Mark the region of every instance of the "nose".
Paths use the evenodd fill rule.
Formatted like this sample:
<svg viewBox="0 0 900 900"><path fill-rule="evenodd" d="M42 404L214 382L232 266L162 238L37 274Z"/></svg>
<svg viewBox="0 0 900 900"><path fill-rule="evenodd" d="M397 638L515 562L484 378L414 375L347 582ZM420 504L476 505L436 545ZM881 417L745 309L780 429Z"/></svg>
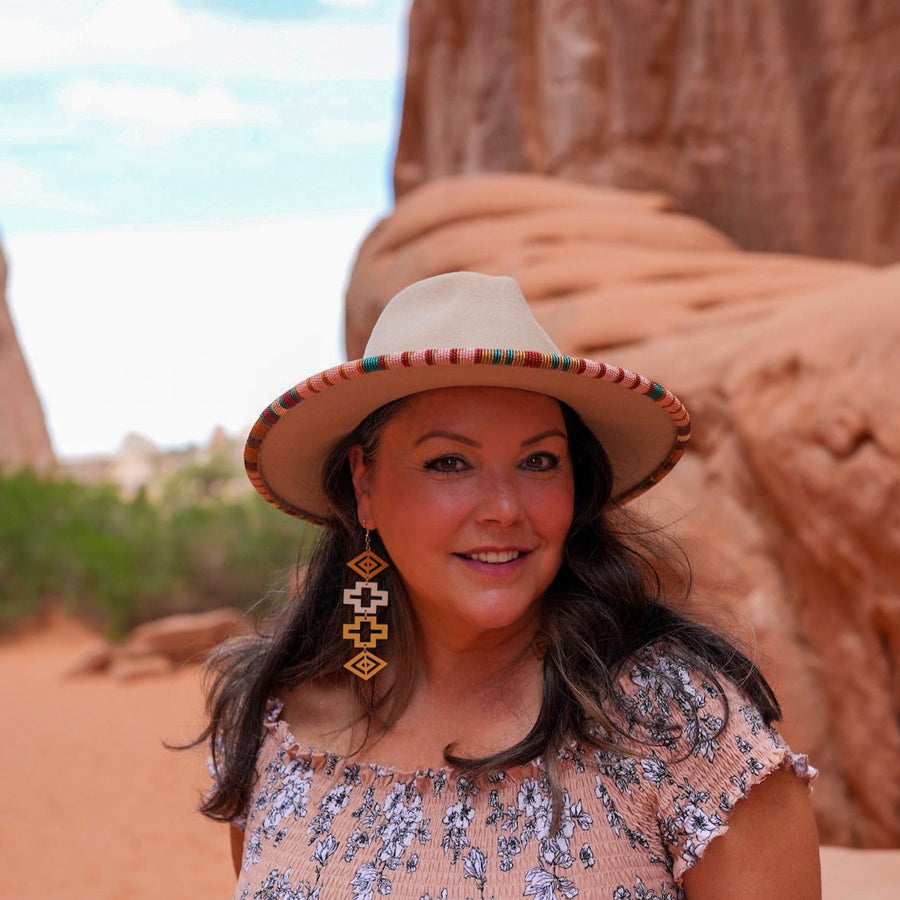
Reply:
<svg viewBox="0 0 900 900"><path fill-rule="evenodd" d="M523 504L519 489L513 477L506 473L496 472L486 472L479 482L476 509L476 522L488 524L510 525L520 520L523 514Z"/></svg>

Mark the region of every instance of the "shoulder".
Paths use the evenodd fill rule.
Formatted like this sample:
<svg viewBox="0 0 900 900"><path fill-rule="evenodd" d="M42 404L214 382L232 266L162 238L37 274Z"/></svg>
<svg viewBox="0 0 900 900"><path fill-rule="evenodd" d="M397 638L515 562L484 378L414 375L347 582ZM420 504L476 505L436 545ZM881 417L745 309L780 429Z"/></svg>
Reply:
<svg viewBox="0 0 900 900"><path fill-rule="evenodd" d="M821 896L821 879L817 829L809 792L801 779L789 768L781 768L760 782L735 808L729 820L727 831L710 843L702 857L685 872L683 883L691 900L714 900L732 893L735 884L741 884L741 896L755 900L779 900L785 896L801 900L819 900Z"/></svg>
<svg viewBox="0 0 900 900"><path fill-rule="evenodd" d="M686 745L720 733L727 728L733 728L759 739L767 738L776 745L781 743L777 731L769 726L759 709L729 677L711 667L701 668L667 642L658 642L641 649L622 666L614 689L613 706L614 724L635 739L659 744L672 750L687 750Z"/></svg>
<svg viewBox="0 0 900 900"><path fill-rule="evenodd" d="M725 674L695 667L667 643L646 647L622 668L616 687L613 724L620 734L624 752L639 757L641 769L654 790L644 798L651 804L668 852L673 857L673 872L678 879L699 861L715 838L726 833L736 809L744 809L741 819L749 817L748 804L761 809L758 818L766 819L766 810L781 802L785 793L801 810L809 807L807 783L816 775L804 756L793 753L774 724L766 722L758 707ZM775 816L766 823L771 835L778 834Z"/></svg>

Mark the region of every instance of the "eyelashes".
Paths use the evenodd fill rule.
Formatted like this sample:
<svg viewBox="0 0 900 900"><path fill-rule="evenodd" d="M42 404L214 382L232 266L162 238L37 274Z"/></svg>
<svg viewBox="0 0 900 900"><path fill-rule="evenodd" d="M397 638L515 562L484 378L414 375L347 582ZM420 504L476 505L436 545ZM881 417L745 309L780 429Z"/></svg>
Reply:
<svg viewBox="0 0 900 900"><path fill-rule="evenodd" d="M560 462L560 457L555 454L544 452L537 452L529 455L522 464L522 467L530 471L541 472L551 471L559 466Z"/></svg>
<svg viewBox="0 0 900 900"><path fill-rule="evenodd" d="M424 466L426 470L442 474L451 474L466 471L472 468L464 458L454 455L443 455L434 458L426 462Z"/></svg>
<svg viewBox="0 0 900 900"><path fill-rule="evenodd" d="M429 460L423 465L425 470L441 474L456 474L468 471L474 468L464 457L453 454L445 454ZM525 471L539 473L552 471L560 465L560 457L555 454L541 451L529 454L518 464L519 468Z"/></svg>

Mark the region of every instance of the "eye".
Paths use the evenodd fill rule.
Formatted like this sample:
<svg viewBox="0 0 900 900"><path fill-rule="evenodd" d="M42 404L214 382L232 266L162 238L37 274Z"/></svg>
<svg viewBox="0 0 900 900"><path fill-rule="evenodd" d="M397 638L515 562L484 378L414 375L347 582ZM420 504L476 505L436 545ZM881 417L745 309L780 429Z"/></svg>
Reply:
<svg viewBox="0 0 900 900"><path fill-rule="evenodd" d="M531 471L541 472L550 471L559 466L560 458L554 454L543 452L530 454L522 463L522 468Z"/></svg>
<svg viewBox="0 0 900 900"><path fill-rule="evenodd" d="M424 468L427 470L442 474L449 474L462 472L468 470L470 467L468 463L464 458L454 455L444 455L433 459L426 462Z"/></svg>

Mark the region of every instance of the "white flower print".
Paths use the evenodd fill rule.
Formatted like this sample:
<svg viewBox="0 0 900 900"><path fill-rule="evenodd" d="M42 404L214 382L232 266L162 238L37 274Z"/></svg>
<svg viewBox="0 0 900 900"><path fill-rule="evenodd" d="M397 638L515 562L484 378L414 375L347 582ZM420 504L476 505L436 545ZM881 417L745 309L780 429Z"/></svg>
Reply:
<svg viewBox="0 0 900 900"><path fill-rule="evenodd" d="M365 847L369 844L369 837L368 833L358 828L356 828L347 840L344 853L342 857L345 862L352 862L358 850Z"/></svg>
<svg viewBox="0 0 900 900"><path fill-rule="evenodd" d="M320 866L324 866L330 857L334 854L338 847L338 843L330 833L325 840L320 841L316 844L313 856L314 861Z"/></svg>
<svg viewBox="0 0 900 900"><path fill-rule="evenodd" d="M559 836L553 839L546 838L540 842L540 853L542 862L548 866L556 868L568 868L572 866L574 860L570 852L570 844L569 839L563 836Z"/></svg>
<svg viewBox="0 0 900 900"><path fill-rule="evenodd" d="M523 782L518 793L517 800L519 809L526 817L535 817L544 810L547 804L547 797L542 793L537 779L533 778L527 778Z"/></svg>
<svg viewBox="0 0 900 900"><path fill-rule="evenodd" d="M683 811L683 826L686 833L693 836L700 844L706 844L715 834L722 823L717 816L710 817L705 811L693 804L688 804Z"/></svg>
<svg viewBox="0 0 900 900"><path fill-rule="evenodd" d="M654 753L647 757L641 760L641 767L643 779L659 787L667 777L667 769L665 763Z"/></svg>
<svg viewBox="0 0 900 900"><path fill-rule="evenodd" d="M483 851L477 848L472 848L467 855L464 862L464 866L465 878L475 879L480 891L484 889L487 869L487 858Z"/></svg>
<svg viewBox="0 0 900 900"><path fill-rule="evenodd" d="M311 890L309 883L298 881L296 885L292 885L292 869L290 867L281 872L277 869L271 870L257 892L253 894L253 900L318 900L319 890Z"/></svg>
<svg viewBox="0 0 900 900"><path fill-rule="evenodd" d="M655 698L660 700L675 699L682 703L685 698L693 701L691 705L698 708L704 705L703 696L695 685L687 668L680 662L671 657L658 655L653 657L649 662L642 662L635 665L631 675L633 682L646 690L646 699Z"/></svg>
<svg viewBox="0 0 900 900"><path fill-rule="evenodd" d="M451 851L453 864L457 861L462 852L469 845L467 830L474 817L474 809L466 797L448 808L442 820L445 828L442 844L444 851Z"/></svg>
<svg viewBox="0 0 900 900"><path fill-rule="evenodd" d="M370 863L365 863L358 868L354 877L350 882L351 885L354 889L353 900L373 900L375 883L378 879L378 872L374 864Z"/></svg>
<svg viewBox="0 0 900 900"><path fill-rule="evenodd" d="M585 869L592 868L595 864L595 859L593 851L588 843L583 844L579 853L579 858Z"/></svg>
<svg viewBox="0 0 900 900"><path fill-rule="evenodd" d="M346 807L349 802L351 788L347 784L342 784L329 791L320 803L318 812L312 819L307 831L314 836L327 833L331 829L334 817Z"/></svg>
<svg viewBox="0 0 900 900"><path fill-rule="evenodd" d="M310 786L311 772L303 771L293 762L291 765L283 769L282 783L272 796L269 805L269 810L263 822L263 831L266 837L272 838L275 834L278 826L283 820L293 816L295 820L306 816L306 804Z"/></svg>
<svg viewBox="0 0 900 900"><path fill-rule="evenodd" d="M570 900L578 895L578 888L568 879L559 877L541 868L532 868L526 874L526 888L523 893L524 896L533 896L538 900L558 900L562 898Z"/></svg>
<svg viewBox="0 0 900 900"><path fill-rule="evenodd" d="M581 800L569 808L569 819L573 824L578 826L583 831L588 831L591 827L593 823L593 819L585 809Z"/></svg>
<svg viewBox="0 0 900 900"><path fill-rule="evenodd" d="M401 864L403 855L420 833L420 827L423 823L422 798L418 792L408 792L406 785L398 782L394 784L392 789L384 804L385 823L380 833L383 845L378 857L391 869L396 869Z"/></svg>
<svg viewBox="0 0 900 900"><path fill-rule="evenodd" d="M620 792L624 794L630 794L632 786L640 784L640 778L637 772L638 761L632 757L617 757L614 761L606 762L600 765L600 771L612 779ZM597 758L604 758L599 753Z"/></svg>
<svg viewBox="0 0 900 900"><path fill-rule="evenodd" d="M320 810L323 814L333 818L346 806L349 801L350 788L347 784L342 784L330 791L323 799L320 805Z"/></svg>
<svg viewBox="0 0 900 900"><path fill-rule="evenodd" d="M685 737L689 744L693 745L695 754L704 757L711 763L715 761L715 754L720 746L716 739L724 725L724 721L721 717L704 715L689 718L685 725Z"/></svg>
<svg viewBox="0 0 900 900"><path fill-rule="evenodd" d="M548 837L552 816L552 812L550 796L542 790L537 779L530 778L524 780L517 796L519 812L524 816L527 832L532 833L540 840Z"/></svg>
<svg viewBox="0 0 900 900"><path fill-rule="evenodd" d="M634 894L623 886L620 885L613 894L613 900L645 900L674 900L674 896L666 888L662 895L656 894L653 889L645 886L643 881L638 875L635 880L634 889Z"/></svg>
<svg viewBox="0 0 900 900"><path fill-rule="evenodd" d="M508 837L501 834L497 839L497 848L501 871L507 872L512 870L514 862L514 857L522 851L522 846L517 836L512 836Z"/></svg>
<svg viewBox="0 0 900 900"><path fill-rule="evenodd" d="M742 706L740 711L750 728L752 736L755 736L765 729L765 723L760 712L756 707Z"/></svg>
<svg viewBox="0 0 900 900"><path fill-rule="evenodd" d="M247 837L242 869L246 869L248 866L256 864L260 859L262 847L261 838L261 829L257 827L252 830L248 839Z"/></svg>

